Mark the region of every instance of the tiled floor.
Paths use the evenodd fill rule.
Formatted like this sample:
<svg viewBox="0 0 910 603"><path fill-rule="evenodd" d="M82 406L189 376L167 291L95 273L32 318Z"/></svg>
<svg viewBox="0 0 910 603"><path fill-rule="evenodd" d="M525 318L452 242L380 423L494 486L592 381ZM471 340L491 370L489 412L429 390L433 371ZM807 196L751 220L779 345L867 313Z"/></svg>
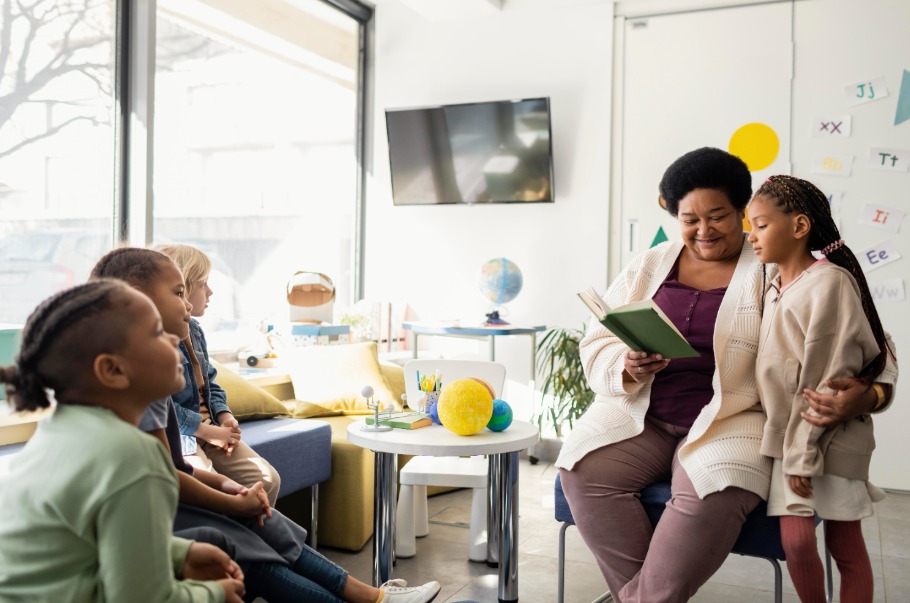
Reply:
<svg viewBox="0 0 910 603"><path fill-rule="evenodd" d="M397 561L393 576L416 584L435 579L443 585L435 603L450 603L467 600L488 603L497 603L497 572L483 564L468 561L466 547L471 497L469 489L429 498L430 520L456 525L431 524L429 536L417 540L417 556ZM556 601L557 549L559 525L553 518L553 487L556 471L551 464L532 465L523 458L520 465L519 596L523 602L551 603ZM910 494L891 494L877 507L875 516L863 521L863 529L872 560L875 580L875 601L894 603L910 601ZM773 602L773 571L767 561L733 555L691 601L700 603ZM589 603L606 591L606 586L590 554L573 527L567 533L567 603ZM369 581L372 567L371 546L370 542L357 554L325 548L324 553L364 581ZM795 603L799 601L784 569L784 602Z"/></svg>

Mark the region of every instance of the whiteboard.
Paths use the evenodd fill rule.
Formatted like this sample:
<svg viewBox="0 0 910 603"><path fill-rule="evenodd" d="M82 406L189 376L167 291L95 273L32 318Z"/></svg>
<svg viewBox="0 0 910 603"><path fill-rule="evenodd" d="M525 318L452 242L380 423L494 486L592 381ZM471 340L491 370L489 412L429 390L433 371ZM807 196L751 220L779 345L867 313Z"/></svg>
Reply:
<svg viewBox="0 0 910 603"><path fill-rule="evenodd" d="M681 154L704 145L727 149L733 131L750 121L768 124L777 134L781 144L778 158L765 169L753 172L753 188L774 173L790 173L813 181L825 191L838 195L842 236L857 253L884 243L904 258L866 273L872 289L901 280L908 295L910 290L910 215L896 234L859 223L866 203L882 204L910 212L910 173L876 170L867 165L871 147L910 150L910 121L893 125L903 68L910 70L910 2L903 0L798 0L620 20L617 41L620 45L617 69L614 144L615 148L613 202L621 205L610 253L620 256L619 268L650 245L659 226L672 239L678 238L677 222L657 206L658 183L665 168ZM870 476L878 486L910 491L910 471L905 467L910 451L910 388L907 376L898 385L894 406L876 420L877 445ZM910 301L877 302L883 323L895 340L899 357L910 358ZM858 105L849 105L844 86L883 77L890 95ZM823 157L854 156L850 177L815 173L814 166ZM850 115L851 136L818 137L813 130L821 121L834 121Z"/></svg>

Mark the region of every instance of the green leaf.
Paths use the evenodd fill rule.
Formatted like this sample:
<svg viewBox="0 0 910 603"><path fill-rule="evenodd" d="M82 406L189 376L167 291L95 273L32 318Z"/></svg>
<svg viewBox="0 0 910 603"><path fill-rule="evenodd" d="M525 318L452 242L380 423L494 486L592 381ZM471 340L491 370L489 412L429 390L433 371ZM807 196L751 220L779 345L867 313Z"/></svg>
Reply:
<svg viewBox="0 0 910 603"><path fill-rule="evenodd" d="M541 431L548 426L552 426L559 438L565 425L573 427L575 422L587 409L594 400L594 393L588 386L579 354L579 344L585 333L583 329L561 328L554 328L547 331L538 344L536 352L537 371L542 381L540 388L540 410L534 417Z"/></svg>

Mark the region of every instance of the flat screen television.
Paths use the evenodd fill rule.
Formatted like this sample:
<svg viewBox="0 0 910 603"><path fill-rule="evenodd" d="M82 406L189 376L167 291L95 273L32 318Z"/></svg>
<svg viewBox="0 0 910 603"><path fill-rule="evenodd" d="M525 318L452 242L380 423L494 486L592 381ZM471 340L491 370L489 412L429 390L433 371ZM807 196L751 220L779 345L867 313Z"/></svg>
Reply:
<svg viewBox="0 0 910 603"><path fill-rule="evenodd" d="M386 110L386 117L394 205L554 202L549 98L534 98L416 108Z"/></svg>

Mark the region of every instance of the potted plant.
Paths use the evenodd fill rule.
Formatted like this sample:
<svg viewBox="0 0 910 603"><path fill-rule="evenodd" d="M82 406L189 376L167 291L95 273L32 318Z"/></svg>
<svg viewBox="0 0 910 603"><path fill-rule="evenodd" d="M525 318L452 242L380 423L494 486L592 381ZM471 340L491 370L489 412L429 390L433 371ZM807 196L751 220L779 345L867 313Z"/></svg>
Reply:
<svg viewBox="0 0 910 603"><path fill-rule="evenodd" d="M537 373L542 379L539 391L540 397L540 407L534 416L541 434L541 440L531 451L530 460L533 464L541 459L549 461L555 460L562 443L562 438L567 426L570 430L575 422L587 409L594 400L594 393L588 386L579 355L579 344L585 333L584 329L564 328L549 329L539 343L536 350Z"/></svg>

